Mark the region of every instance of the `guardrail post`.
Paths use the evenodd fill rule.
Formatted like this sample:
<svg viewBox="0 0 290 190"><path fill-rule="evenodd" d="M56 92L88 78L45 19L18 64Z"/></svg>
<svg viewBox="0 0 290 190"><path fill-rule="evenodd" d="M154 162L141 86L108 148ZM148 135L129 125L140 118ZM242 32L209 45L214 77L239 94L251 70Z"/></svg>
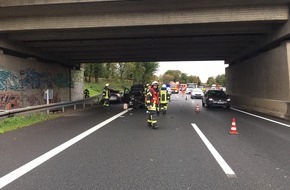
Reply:
<svg viewBox="0 0 290 190"><path fill-rule="evenodd" d="M49 104L49 90L47 88L46 93L46 102L48 106ZM47 109L47 116L49 113L49 109Z"/></svg>
<svg viewBox="0 0 290 190"><path fill-rule="evenodd" d="M83 108L85 108L85 103L83 103Z"/></svg>
<svg viewBox="0 0 290 190"><path fill-rule="evenodd" d="M76 110L76 104L74 104L74 110Z"/></svg>
<svg viewBox="0 0 290 190"><path fill-rule="evenodd" d="M64 112L64 105L62 108L62 112Z"/></svg>

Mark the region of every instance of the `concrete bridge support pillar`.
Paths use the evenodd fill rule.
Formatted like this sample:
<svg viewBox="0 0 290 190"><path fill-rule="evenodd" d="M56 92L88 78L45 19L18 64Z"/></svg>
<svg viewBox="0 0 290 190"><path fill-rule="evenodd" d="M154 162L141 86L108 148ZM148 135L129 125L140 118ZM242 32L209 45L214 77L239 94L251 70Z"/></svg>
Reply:
<svg viewBox="0 0 290 190"><path fill-rule="evenodd" d="M290 41L287 41L279 45L279 46L243 61L235 64L231 64L226 70L227 84L227 91L231 97L233 106L245 109L250 111L259 112L278 117L290 120Z"/></svg>
<svg viewBox="0 0 290 190"><path fill-rule="evenodd" d="M84 70L85 69L81 68L78 70L75 69L71 70L71 71L72 88L71 89L71 101L79 100L84 98L84 92L83 94L84 86Z"/></svg>

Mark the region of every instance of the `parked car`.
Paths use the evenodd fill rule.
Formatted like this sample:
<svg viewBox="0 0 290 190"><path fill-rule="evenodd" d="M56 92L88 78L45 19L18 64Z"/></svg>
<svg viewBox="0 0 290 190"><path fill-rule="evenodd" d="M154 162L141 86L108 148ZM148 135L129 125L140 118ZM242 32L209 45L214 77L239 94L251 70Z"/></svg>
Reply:
<svg viewBox="0 0 290 190"><path fill-rule="evenodd" d="M191 93L191 99L198 98L203 98L204 94L202 90L199 88L194 88L193 90L192 88L190 95Z"/></svg>
<svg viewBox="0 0 290 190"><path fill-rule="evenodd" d="M144 103L145 97L143 92L144 90L144 85L142 84L135 84L131 86L130 90L126 89L124 91L124 102L129 104L129 107L138 108L142 106L144 106L145 102Z"/></svg>
<svg viewBox="0 0 290 190"><path fill-rule="evenodd" d="M218 90L210 89L205 93L203 98L202 101L202 106L211 107L218 106L227 107L225 108L230 108L230 103L231 101L228 95L222 90Z"/></svg>

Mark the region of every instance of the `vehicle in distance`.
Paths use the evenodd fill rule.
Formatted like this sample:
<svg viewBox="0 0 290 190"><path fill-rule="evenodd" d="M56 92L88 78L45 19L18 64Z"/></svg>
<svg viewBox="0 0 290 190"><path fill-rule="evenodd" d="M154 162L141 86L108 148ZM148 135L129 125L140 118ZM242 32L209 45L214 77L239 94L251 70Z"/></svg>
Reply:
<svg viewBox="0 0 290 190"><path fill-rule="evenodd" d="M192 88L190 95L191 93L191 99L197 98L195 99L199 98L203 98L204 94L202 90L203 89L198 88L194 88L193 90Z"/></svg>
<svg viewBox="0 0 290 190"><path fill-rule="evenodd" d="M211 107L221 106L226 108L230 108L230 103L231 101L228 95L222 90L216 90L210 89L205 93L203 98L202 101L202 106Z"/></svg>
<svg viewBox="0 0 290 190"><path fill-rule="evenodd" d="M178 95L179 91L179 86L180 86L179 82L170 82L170 87L172 94L175 93L177 93Z"/></svg>
<svg viewBox="0 0 290 190"><path fill-rule="evenodd" d="M195 83L187 83L186 94L190 94L193 89L197 88L197 84Z"/></svg>

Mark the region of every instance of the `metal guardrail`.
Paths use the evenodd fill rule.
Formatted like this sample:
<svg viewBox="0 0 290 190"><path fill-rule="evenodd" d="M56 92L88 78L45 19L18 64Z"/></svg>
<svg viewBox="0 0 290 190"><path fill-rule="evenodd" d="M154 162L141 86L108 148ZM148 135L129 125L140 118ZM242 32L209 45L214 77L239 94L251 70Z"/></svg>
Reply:
<svg viewBox="0 0 290 190"><path fill-rule="evenodd" d="M46 110L48 114L52 111L57 110L59 110L60 107L63 113L65 108L65 107L72 106L74 106L74 110L76 110L78 104L83 104L83 108L85 108L86 104L91 104L91 107L93 103L99 103L102 96L101 94L92 97L80 100L66 102L54 103L42 105L33 106L29 106L24 108L20 108L8 110L0 110L0 118L23 113L33 112L40 111L44 111Z"/></svg>

